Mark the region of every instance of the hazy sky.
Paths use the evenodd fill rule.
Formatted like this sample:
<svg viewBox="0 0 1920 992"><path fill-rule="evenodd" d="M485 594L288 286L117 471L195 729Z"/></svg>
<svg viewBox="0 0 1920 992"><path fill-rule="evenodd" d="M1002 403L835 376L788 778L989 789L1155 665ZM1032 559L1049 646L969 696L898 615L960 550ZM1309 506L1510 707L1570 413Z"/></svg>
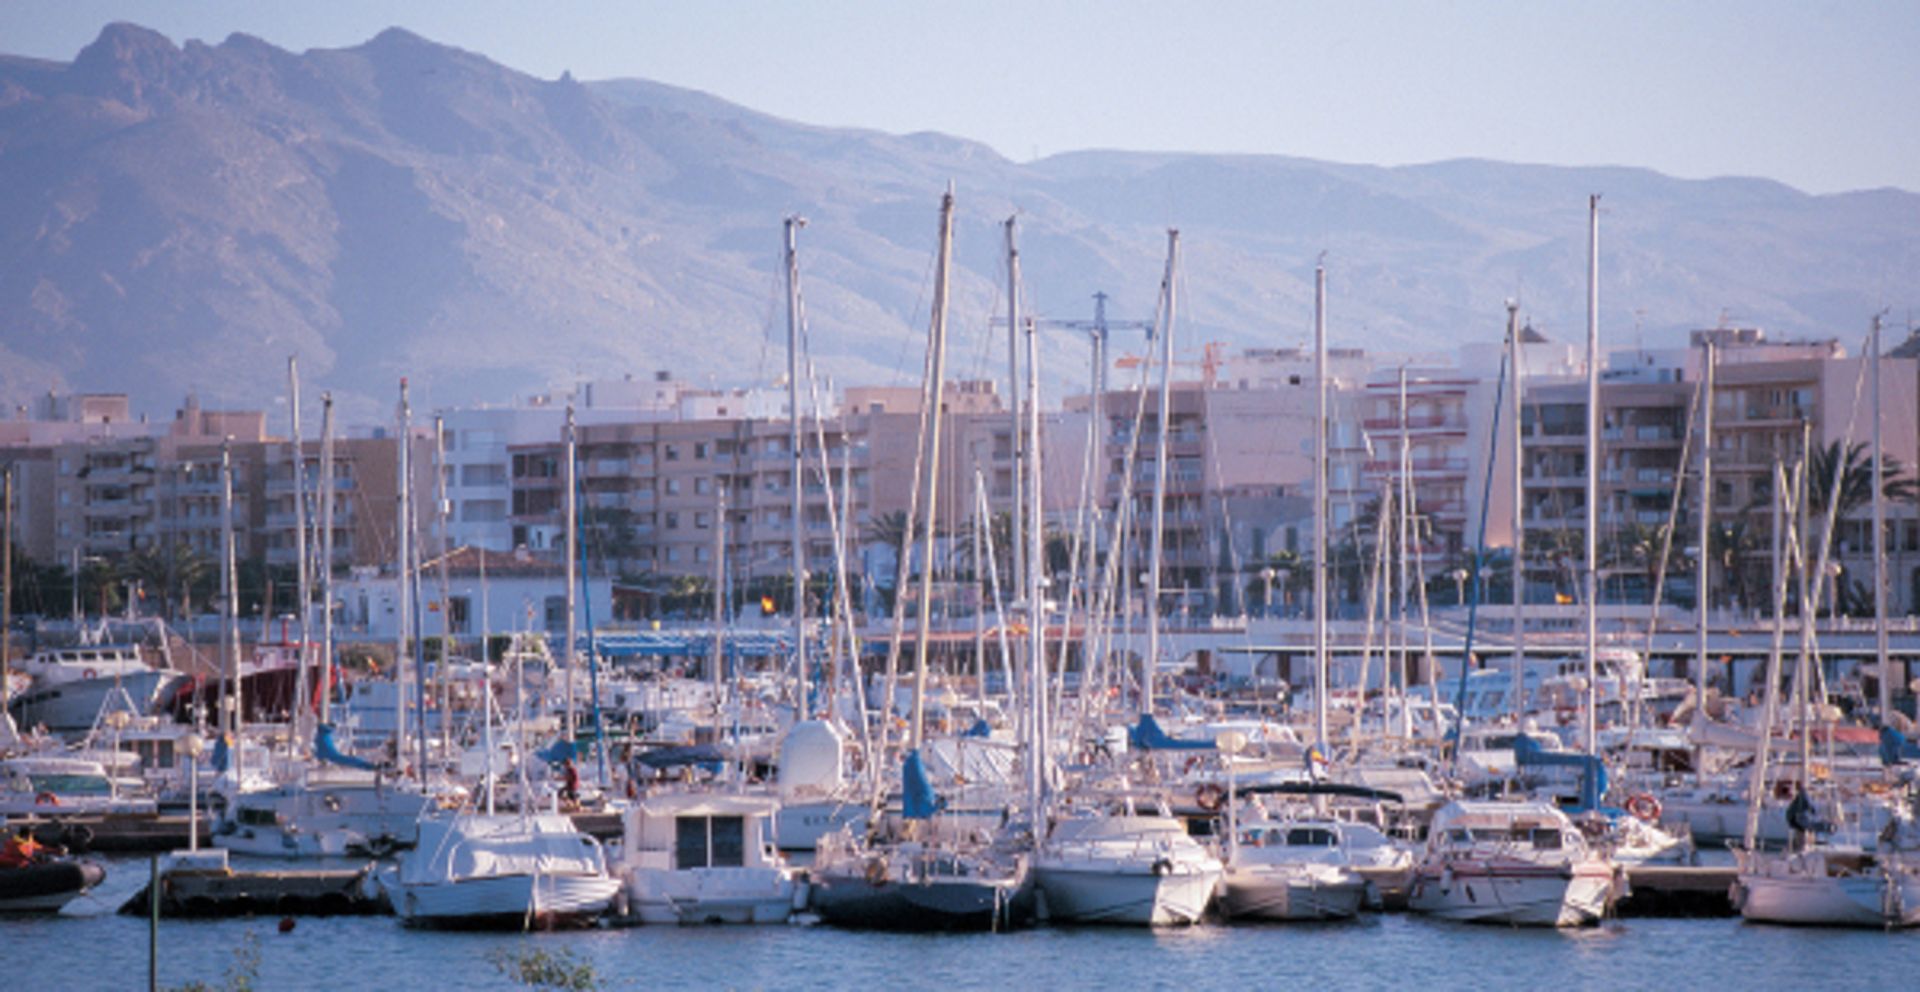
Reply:
<svg viewBox="0 0 1920 992"><path fill-rule="evenodd" d="M805 122L896 131L935 130L980 140L1016 160L1085 148L1273 153L1385 165L1470 156L1540 163L1638 165L1685 177L1764 175L1816 193L1890 185L1920 191L1920 0L1607 0L1601 3L1326 0L1317 3L1102 0L975 0L937 5L906 0L684 0L676 3L473 0L308 0L5 0L0 3L0 51L69 61L108 21L131 20L182 40L218 41L238 30L292 50L355 45L394 24L544 78L569 70L582 79L638 77L699 89L762 111Z"/></svg>

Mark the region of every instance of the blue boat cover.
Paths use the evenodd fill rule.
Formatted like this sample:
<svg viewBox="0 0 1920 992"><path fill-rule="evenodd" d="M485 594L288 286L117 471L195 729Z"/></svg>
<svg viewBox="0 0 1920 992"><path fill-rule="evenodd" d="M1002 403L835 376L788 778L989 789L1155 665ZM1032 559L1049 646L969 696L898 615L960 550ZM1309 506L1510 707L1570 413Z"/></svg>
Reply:
<svg viewBox="0 0 1920 992"><path fill-rule="evenodd" d="M1138 724L1129 730L1129 743L1132 748L1143 750L1213 750L1217 747L1213 741L1198 741L1175 739L1162 728L1151 714L1142 714Z"/></svg>
<svg viewBox="0 0 1920 992"><path fill-rule="evenodd" d="M334 724L322 723L316 728L314 742L314 754L322 760L332 764L369 771L376 770L376 765L364 759L346 754L340 751L334 738Z"/></svg>
<svg viewBox="0 0 1920 992"><path fill-rule="evenodd" d="M577 754L577 750L573 742L560 738L546 748L534 752L535 756L550 764L560 764L575 758Z"/></svg>
<svg viewBox="0 0 1920 992"><path fill-rule="evenodd" d="M1604 763L1599 757L1585 754L1546 751L1526 734L1516 734L1513 746L1517 765L1525 766L1543 766L1576 767L1582 769L1579 805L1565 810L1570 814L1579 814L1597 810L1609 816L1617 817L1622 811L1601 808L1601 801L1608 788L1608 778Z"/></svg>
<svg viewBox="0 0 1920 992"><path fill-rule="evenodd" d="M977 718L974 724L960 736L970 738L988 738L991 734L991 727L984 718Z"/></svg>
<svg viewBox="0 0 1920 992"><path fill-rule="evenodd" d="M230 750L227 735L223 733L216 738L214 749L209 763L216 773L224 773L230 765Z"/></svg>
<svg viewBox="0 0 1920 992"><path fill-rule="evenodd" d="M929 819L944 806L944 802L938 797L924 767L918 749L909 752L903 763L903 817L907 819Z"/></svg>
<svg viewBox="0 0 1920 992"><path fill-rule="evenodd" d="M1909 761L1920 760L1920 746L1908 740L1902 733L1890 726L1882 726L1879 732L1879 755L1884 765L1898 765Z"/></svg>

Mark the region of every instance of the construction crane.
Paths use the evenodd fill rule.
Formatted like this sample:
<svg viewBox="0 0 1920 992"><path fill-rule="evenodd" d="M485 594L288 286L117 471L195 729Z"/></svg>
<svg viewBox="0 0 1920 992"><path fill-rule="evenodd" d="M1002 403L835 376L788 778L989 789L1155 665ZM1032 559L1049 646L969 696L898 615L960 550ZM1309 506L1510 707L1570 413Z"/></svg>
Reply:
<svg viewBox="0 0 1920 992"><path fill-rule="evenodd" d="M1206 343L1203 347L1201 358L1197 360L1183 360L1177 359L1172 363L1177 366L1197 366L1201 368L1204 388L1210 390L1215 387L1219 369L1223 362L1224 342L1213 341ZM1115 367L1128 369L1137 368L1148 360L1140 355L1128 354L1116 359L1114 363Z"/></svg>

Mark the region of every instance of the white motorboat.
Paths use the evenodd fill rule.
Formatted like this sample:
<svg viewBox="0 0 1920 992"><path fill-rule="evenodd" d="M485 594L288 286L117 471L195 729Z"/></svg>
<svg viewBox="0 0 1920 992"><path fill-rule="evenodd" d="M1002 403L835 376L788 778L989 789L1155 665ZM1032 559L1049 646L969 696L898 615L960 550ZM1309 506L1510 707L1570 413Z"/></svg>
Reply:
<svg viewBox="0 0 1920 992"><path fill-rule="evenodd" d="M32 754L0 760L0 816L8 818L64 816L80 814L133 813L154 813L156 806L154 799L128 795L119 790L106 768L98 761L62 755Z"/></svg>
<svg viewBox="0 0 1920 992"><path fill-rule="evenodd" d="M1228 918L1289 921L1349 919L1357 915L1367 895L1369 883L1353 866L1345 841L1346 823L1320 818L1270 820L1263 817L1237 826L1227 858L1220 891L1221 909Z"/></svg>
<svg viewBox="0 0 1920 992"><path fill-rule="evenodd" d="M779 802L768 796L680 793L648 797L630 808L625 817L622 856L616 870L627 890L629 915L648 924L764 924L785 922L793 910L796 890L795 876L772 845L772 822Z"/></svg>
<svg viewBox="0 0 1920 992"><path fill-rule="evenodd" d="M123 692L136 717L156 712L169 700L169 690L183 677L181 673L149 665L142 658L138 646L94 644L44 650L16 664L17 670L31 678L29 685L7 702L7 710L22 729L42 728L61 733L85 732L93 727L110 699Z"/></svg>
<svg viewBox="0 0 1920 992"><path fill-rule="evenodd" d="M607 911L622 886L608 871L602 847L595 839L579 831L568 817L557 814L488 814L464 812L421 820L417 848L401 857L395 870L380 877L396 914L409 925L437 927L533 929L591 921Z"/></svg>
<svg viewBox="0 0 1920 992"><path fill-rule="evenodd" d="M1049 917L1056 922L1143 925L1184 925L1198 922L1207 909L1224 870L1221 862L1188 834L1182 822L1161 811L1157 815L1139 813L1130 799L1122 809L1065 816L1055 824L1033 858L1034 872L1045 898Z"/></svg>
<svg viewBox="0 0 1920 992"><path fill-rule="evenodd" d="M1612 906L1619 874L1612 860L1592 848L1566 815L1548 803L1457 800L1438 812L1431 823L1427 850L1414 876L1408 900L1410 910L1450 920L1525 926L1577 926L1598 923Z"/></svg>
<svg viewBox="0 0 1920 992"><path fill-rule="evenodd" d="M234 853L285 858L307 858L386 853L415 844L420 817L433 806L433 799L409 783L389 781L372 772L315 769L304 781L235 796L213 830L213 843Z"/></svg>

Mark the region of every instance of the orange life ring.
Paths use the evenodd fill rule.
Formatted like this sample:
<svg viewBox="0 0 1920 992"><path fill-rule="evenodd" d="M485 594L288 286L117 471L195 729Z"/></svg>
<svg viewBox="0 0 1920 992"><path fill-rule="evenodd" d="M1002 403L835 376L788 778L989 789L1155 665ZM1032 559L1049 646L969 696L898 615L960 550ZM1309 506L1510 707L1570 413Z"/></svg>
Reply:
<svg viewBox="0 0 1920 992"><path fill-rule="evenodd" d="M96 669L91 667L83 670L82 677L85 680L91 680L97 678L98 673Z"/></svg>
<svg viewBox="0 0 1920 992"><path fill-rule="evenodd" d="M1661 817L1662 807L1658 798L1648 793L1638 793L1629 797L1626 803L1626 808L1629 813L1644 822L1651 823L1657 823Z"/></svg>
<svg viewBox="0 0 1920 992"><path fill-rule="evenodd" d="M43 791L36 794L34 799L35 805L45 805L56 806L60 805L59 799L54 793L47 791Z"/></svg>
<svg viewBox="0 0 1920 992"><path fill-rule="evenodd" d="M1196 804L1202 808L1211 812L1220 810L1225 805L1226 797L1225 791L1216 783L1205 783L1197 788L1194 796Z"/></svg>

